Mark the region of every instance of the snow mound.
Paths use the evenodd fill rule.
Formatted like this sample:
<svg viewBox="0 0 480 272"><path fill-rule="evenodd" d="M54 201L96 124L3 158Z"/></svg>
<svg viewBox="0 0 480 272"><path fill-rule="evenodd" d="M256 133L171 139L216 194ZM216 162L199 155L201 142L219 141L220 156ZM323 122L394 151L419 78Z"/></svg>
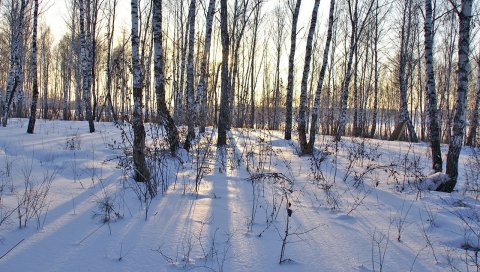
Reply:
<svg viewBox="0 0 480 272"><path fill-rule="evenodd" d="M439 172L438 172L424 178L420 179L417 186L419 190L428 191L426 190L432 191L436 190L443 184L449 180L449 176L446 174Z"/></svg>

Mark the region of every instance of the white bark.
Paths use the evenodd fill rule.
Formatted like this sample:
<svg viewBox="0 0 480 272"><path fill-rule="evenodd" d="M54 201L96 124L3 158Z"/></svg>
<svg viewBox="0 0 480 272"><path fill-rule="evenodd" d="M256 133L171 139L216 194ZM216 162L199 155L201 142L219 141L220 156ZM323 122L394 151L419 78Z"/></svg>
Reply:
<svg viewBox="0 0 480 272"><path fill-rule="evenodd" d="M186 120L188 129L184 146L188 151L191 145L191 141L195 138L195 132L196 110L195 105L194 82L194 56L195 30L196 8L196 0L191 0L189 10L189 38L188 45L187 68L187 73L186 92L185 92L187 96L186 111L189 115Z"/></svg>
<svg viewBox="0 0 480 272"><path fill-rule="evenodd" d="M424 25L425 45L426 74L427 78L427 93L428 101L427 108L429 119L429 134L432 156L432 167L435 172L442 172L442 161L440 145L440 130L438 122L437 103L437 98L435 78L433 54L433 43L434 39L433 35L432 8L432 4L431 0L425 0L425 21Z"/></svg>
<svg viewBox="0 0 480 272"><path fill-rule="evenodd" d="M459 19L459 30L458 53L457 88L457 96L455 106L455 113L452 134L452 138L450 143L447 157L446 172L450 179L449 182L439 188L440 191L451 192L453 191L457 182L458 174L458 161L463 141L466 125L466 116L467 100L470 66L469 58L470 48L470 34L472 14L472 0L461 0L461 10L457 11Z"/></svg>
<svg viewBox="0 0 480 272"><path fill-rule="evenodd" d="M207 13L206 22L205 43L203 56L200 71L201 72L199 82L197 88L197 108L196 110L199 122L200 129L200 133L205 132L206 120L206 109L207 97L206 92L208 80L208 63L210 54L211 42L211 35L213 27L213 22L216 0L209 0L209 4Z"/></svg>
<svg viewBox="0 0 480 272"><path fill-rule="evenodd" d="M354 6L352 6L351 0L347 0L348 7L350 16L350 21L352 32L350 38L350 42L347 66L345 76L342 83L342 89L340 105L340 111L338 121L338 126L337 131L335 136L335 140L339 141L345 133L346 125L346 114L348 102L350 81L352 76L352 70L353 58L355 49L358 45L358 41L357 37L361 37L362 34L369 17L375 1L370 1L366 10L364 18L359 25L359 15L358 0L355 0Z"/></svg>
<svg viewBox="0 0 480 272"><path fill-rule="evenodd" d="M38 13L38 0L34 0L33 26L32 33L31 59L32 93L32 101L28 126L27 133L33 134L34 130L36 118L37 104L39 92L38 91L37 65L37 35Z"/></svg>
<svg viewBox="0 0 480 272"><path fill-rule="evenodd" d="M306 121L307 101L307 91L308 79L310 71L312 54L312 47L314 34L316 29L317 17L320 0L315 0L310 26L307 39L305 55L305 60L302 79L301 86L300 104L299 108L298 125L297 129L298 131L299 142L302 153L306 151L307 147L306 132L306 127L307 119Z"/></svg>
<svg viewBox="0 0 480 272"><path fill-rule="evenodd" d="M152 197L156 195L156 190L151 186L150 179L150 174L146 164L145 155L145 139L146 135L143 120L142 103L143 99L142 80L143 77L139 54L139 32L138 13L139 11L138 0L131 0L131 36L133 79L133 104L132 126L134 134L133 147L133 157L135 173L135 180L139 182L146 182L149 193Z"/></svg>
<svg viewBox="0 0 480 272"><path fill-rule="evenodd" d="M83 91L82 96L85 107L85 116L89 124L89 130L92 134L95 130L93 120L93 116L91 106L91 96L90 98L91 90L91 64L90 49L90 31L88 30L90 26L89 19L85 24L84 15L85 15L84 8L87 7L87 18L89 18L89 12L90 0L86 0L85 6L83 0L78 0L80 15L79 13L80 35L80 48L81 52L82 72L82 89Z"/></svg>
<svg viewBox="0 0 480 272"><path fill-rule="evenodd" d="M220 13L221 11L221 34L222 50L221 85L221 93L220 108L217 143L217 146L225 146L227 142L226 135L227 129L229 122L229 102L228 100L230 88L228 72L229 45L228 26L228 20L227 16L228 12L227 7L227 0L220 0L221 6Z"/></svg>
<svg viewBox="0 0 480 272"><path fill-rule="evenodd" d="M154 65L155 87L157 106L157 114L160 122L164 127L166 131L169 142L171 152L175 153L179 146L178 132L174 122L167 108L165 100L165 83L164 66L165 66L163 45L162 42L162 7L161 0L153 0L153 6L152 27L154 47Z"/></svg>
<svg viewBox="0 0 480 272"><path fill-rule="evenodd" d="M323 83L328 63L328 58L331 41L332 37L333 29L334 18L335 8L335 0L330 0L330 5L328 26L326 43L324 48L322 65L319 76L317 88L315 94L314 102L312 110L312 114L310 131L309 140L305 152L309 153L313 152L313 149L315 141L315 137L317 129L318 116L320 105L320 100Z"/></svg>
<svg viewBox="0 0 480 272"><path fill-rule="evenodd" d="M2 125L4 127L6 127L8 121L10 110L11 105L16 91L19 86L20 82L20 73L21 51L22 35L26 10L27 2L26 0L22 0L19 4L20 4L19 12L17 16L15 21L11 22L12 39L11 44L11 54L10 67L7 80L7 85L6 94L3 112Z"/></svg>
<svg viewBox="0 0 480 272"><path fill-rule="evenodd" d="M293 116L292 118L293 111L292 107L293 101L294 77L294 63L296 48L296 41L297 29L298 17L301 4L301 0L297 0L293 13L292 25L291 36L291 44L289 57L288 80L287 84L286 107L286 114L285 135L284 139L289 140L291 139L292 122Z"/></svg>

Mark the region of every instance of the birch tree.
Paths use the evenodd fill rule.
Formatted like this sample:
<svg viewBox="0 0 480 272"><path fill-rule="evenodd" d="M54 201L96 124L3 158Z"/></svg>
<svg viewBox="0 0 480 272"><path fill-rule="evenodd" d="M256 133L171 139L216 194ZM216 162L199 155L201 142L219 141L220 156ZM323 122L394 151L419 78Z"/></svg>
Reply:
<svg viewBox="0 0 480 272"><path fill-rule="evenodd" d="M372 125L370 133L370 137L372 138L375 136L377 123L378 113L378 106L379 82L379 59L378 55L379 33L379 0L376 0L375 16L374 29L374 46L373 50L374 58L374 91L372 121Z"/></svg>
<svg viewBox="0 0 480 272"><path fill-rule="evenodd" d="M463 141L466 125L466 117L467 99L469 80L470 64L469 60L470 46L470 34L472 15L472 0L461 0L460 7L455 0L450 0L459 19L458 61L457 72L457 95L455 105L455 112L452 133L452 137L447 155L446 172L450 179L436 190L444 192L452 192L454 189L457 182L458 174L458 161Z"/></svg>
<svg viewBox="0 0 480 272"><path fill-rule="evenodd" d="M466 142L466 145L471 146L475 146L477 141L477 131L479 122L480 100L480 52L479 54L476 58L477 70L477 87L476 85L477 91L475 97L475 102L472 114L470 128Z"/></svg>
<svg viewBox="0 0 480 272"><path fill-rule="evenodd" d="M305 58L301 87L300 104L299 108L298 125L297 127L300 147L302 153L307 152L306 127L307 94L308 80L309 75L310 71L312 54L312 48L313 40L316 28L318 11L320 0L315 0L314 7L312 13L311 21L306 43ZM309 133L315 133L315 131L311 132Z"/></svg>
<svg viewBox="0 0 480 272"><path fill-rule="evenodd" d="M189 38L188 45L187 68L186 97L186 111L190 117L186 118L187 124L187 135L185 140L184 147L188 151L191 145L191 141L195 138L195 123L196 117L195 110L194 87L194 56L195 34L196 5L196 0L191 0L189 10Z"/></svg>
<svg viewBox="0 0 480 272"><path fill-rule="evenodd" d="M229 113L229 79L228 70L229 48L228 19L227 0L220 0L220 13L222 53L221 83L221 88L220 109L218 127L217 146L221 147L226 145L226 141L227 139L226 135L229 122L230 118Z"/></svg>
<svg viewBox="0 0 480 272"><path fill-rule="evenodd" d="M411 61L411 56L410 47L412 32L412 21L414 14L413 0L408 0L405 2L402 1L403 5L401 30L398 75L398 79L400 99L400 107L399 122L396 126L389 140L397 140L400 136L406 127L408 131L409 139L412 142L419 142L408 110L408 103L407 99L408 89L408 79L407 72L408 66Z"/></svg>
<svg viewBox="0 0 480 272"><path fill-rule="evenodd" d="M112 80L113 66L111 53L112 51L114 31L115 30L116 8L119 0L108 0L109 8L109 12L107 20L107 34L106 32L107 40L107 49L106 70L105 68L106 76L106 89L105 100L99 113L97 119L98 122L101 117L103 110L106 110L107 115L111 113L113 117L114 122L117 122L118 118L113 107L111 91L112 91Z"/></svg>
<svg viewBox="0 0 480 272"><path fill-rule="evenodd" d="M292 106L293 108L293 100L294 78L294 64L296 48L296 44L297 26L299 13L302 0L296 0L295 7L292 12L293 16L292 21L292 27L290 40L291 44L289 56L288 77L287 85L286 104L286 114L285 133L284 137L287 141L291 139L292 122L293 117L292 115L293 111Z"/></svg>
<svg viewBox="0 0 480 272"><path fill-rule="evenodd" d="M143 94L142 78L143 78L139 54L139 30L138 13L139 11L138 0L131 0L131 36L132 58L133 82L133 105L132 126L134 135L133 146L133 158L135 173L135 180L139 182L145 182L147 186L150 196L156 196L156 191L149 181L150 177L149 169L147 167L145 156L145 139L146 135L143 120L143 112L142 108Z"/></svg>
<svg viewBox="0 0 480 272"><path fill-rule="evenodd" d="M254 129L255 121L255 93L256 85L257 79L256 81L255 66L255 59L256 53L258 32L260 21L260 17L261 7L264 0L257 0L257 5L254 17L254 21L253 32L251 53L250 80L250 86L251 90L250 97L250 114L249 127Z"/></svg>
<svg viewBox="0 0 480 272"><path fill-rule="evenodd" d="M244 120L241 120L241 113L234 114L235 106L235 95L241 91L239 89L237 92L237 85L240 85L239 70L240 64L239 55L240 57L241 44L243 40L244 35L249 19L253 13L253 9L248 11L250 0L243 0L239 5L238 0L235 0L234 4L233 21L233 25L231 35L232 63L229 77L230 79L229 105L230 109L228 129L232 126L232 122L234 121L234 117L237 117L236 124L243 124ZM241 102L237 101L237 105Z"/></svg>
<svg viewBox="0 0 480 272"><path fill-rule="evenodd" d="M75 20L77 13L76 5L80 5L78 0L73 0L72 17L71 23L72 23L71 36L72 34L72 52L73 56L72 60L75 59L74 71L75 87L75 119L80 121L84 121L84 116L82 102L82 59L79 38L77 32L77 26Z"/></svg>
<svg viewBox="0 0 480 272"><path fill-rule="evenodd" d="M179 140L177 128L168 110L165 100L165 66L164 53L162 41L162 0L153 0L153 6L152 27L154 47L154 64L155 86L157 109L157 113L160 122L164 127L167 135L171 151L174 155L179 147Z"/></svg>
<svg viewBox="0 0 480 272"><path fill-rule="evenodd" d="M22 34L24 26L24 22L27 5L28 4L26 0L21 0L20 3L15 1L15 7L12 6L12 10L15 13L10 26L12 35L11 45L10 64L7 81L5 101L3 107L3 111L2 126L6 128L10 112L10 108L16 91L19 87L20 81L20 74L21 58L23 53L21 49L22 38ZM13 9L18 9L18 13L17 11Z"/></svg>
<svg viewBox="0 0 480 272"><path fill-rule="evenodd" d="M89 56L89 52L90 44L89 46L90 37L89 30L86 34L85 28L89 28L89 21L88 19L85 25L84 12L84 8L87 7L87 16L89 19L89 15L90 0L86 0L85 6L84 4L84 0L78 0L79 8L80 40L80 44L82 67L82 78L83 76L82 85L83 95L82 95L86 113L84 113L89 125L89 129L90 133L96 132L95 130L91 105L90 91L91 79L91 60Z"/></svg>
<svg viewBox="0 0 480 272"><path fill-rule="evenodd" d="M189 26L188 22L184 28L184 1L175 1L178 2L178 12L177 17L179 28L178 26L179 36L180 36L179 40L181 55L180 67L178 70L179 73L178 78L178 87L176 90L174 114L174 118L177 123L182 124L184 123L185 116L184 115L184 83L185 70L187 54L187 49L188 35L184 34L189 32Z"/></svg>
<svg viewBox="0 0 480 272"><path fill-rule="evenodd" d="M348 51L348 58L346 67L345 71L345 75L342 83L342 87L340 106L340 111L338 121L338 126L335 138L338 142L345 133L346 125L346 114L348 102L349 92L349 87L352 75L352 70L353 58L356 48L358 45L358 39L362 34L375 2L376 1L371 1L367 2L367 8L363 19L359 24L359 9L358 0L347 0L347 5L349 16L350 25L351 25L350 43Z"/></svg>
<svg viewBox="0 0 480 272"><path fill-rule="evenodd" d="M71 49L70 46L70 36L67 34L65 34L62 39L59 43L58 46L60 56L61 68L60 66L61 72L61 78L63 91L62 94L62 120L69 120L69 97L71 86L71 75L72 59L70 56Z"/></svg>
<svg viewBox="0 0 480 272"><path fill-rule="evenodd" d="M66 72L64 80L63 101L63 120L69 120L69 100L68 102L71 85L71 78L74 52L75 48L75 29L76 27L75 22L76 0L73 0L73 9L71 16L72 16L71 23L70 43L68 47L68 60L66 60Z"/></svg>
<svg viewBox="0 0 480 272"><path fill-rule="evenodd" d="M197 110L196 110L198 118L199 124L199 132L204 134L206 123L206 109L207 97L206 92L208 80L208 65L210 53L212 37L213 21L215 10L216 0L209 0L208 10L207 13L206 20L205 41L204 48L200 70L200 75L199 82L197 88Z"/></svg>
<svg viewBox="0 0 480 272"><path fill-rule="evenodd" d="M32 134L34 130L36 118L37 104L39 93L38 89L37 66L37 35L38 13L38 0L34 0L33 24L32 35L31 58L32 96L32 100L30 112L30 116L27 131L27 133Z"/></svg>
<svg viewBox="0 0 480 272"><path fill-rule="evenodd" d="M272 99L273 105L268 105L273 107L272 121L269 125L269 129L275 130L279 129L281 117L280 116L280 84L281 86L280 68L282 48L284 43L285 32L284 30L285 20L283 16L284 12L281 6L277 5L273 12L273 15L275 19L273 29L272 38L274 42L275 54L276 58L275 71L274 86L274 90Z"/></svg>
<svg viewBox="0 0 480 272"><path fill-rule="evenodd" d="M40 63L43 87L41 88L43 89L42 96L43 96L42 111L43 115L42 118L46 120L49 119L49 110L50 112L49 103L49 88L51 87L49 82L50 76L50 69L52 54L51 45L53 42L53 38L51 34L50 26L45 26L41 28L40 39L40 48L39 53L40 59Z"/></svg>
<svg viewBox="0 0 480 272"><path fill-rule="evenodd" d="M330 0L330 4L328 24L327 35L323 55L323 60L316 89L313 107L312 112L310 132L309 139L308 143L306 143L305 148L301 153L308 154L314 153L313 151L315 140L320 104L321 93L328 63L328 58L330 46L332 38L334 20L335 8L335 0Z"/></svg>
<svg viewBox="0 0 480 272"><path fill-rule="evenodd" d="M424 33L425 54L427 83L427 95L428 101L427 108L429 119L429 134L432 157L432 167L435 172L442 172L442 161L440 143L440 129L438 121L436 84L435 80L433 53L433 44L434 40L433 31L433 21L432 16L433 12L431 0L425 0L425 10Z"/></svg>

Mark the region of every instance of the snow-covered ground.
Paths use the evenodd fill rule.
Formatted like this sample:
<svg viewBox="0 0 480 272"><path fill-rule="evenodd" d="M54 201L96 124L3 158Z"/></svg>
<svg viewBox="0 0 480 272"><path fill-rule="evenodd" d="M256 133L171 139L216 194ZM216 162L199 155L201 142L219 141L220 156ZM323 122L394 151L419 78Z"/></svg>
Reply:
<svg viewBox="0 0 480 272"><path fill-rule="evenodd" d="M179 158L172 158L165 152L158 153L151 169L159 183L158 195L151 201L142 196L143 185L134 182L128 169L128 143L129 129L122 130L109 123L96 123L97 132L89 134L86 122L37 121L36 134L26 134L27 119L11 119L8 128L0 128L0 271L303 271L479 271L480 211L476 192L466 192L465 188L474 188L479 182L471 149L464 149L461 156L458 192L451 194L421 191L422 182L429 182L430 164L428 144L346 138L336 145L329 137L319 136L315 157L298 157L296 143L282 139L282 133L257 130L233 130L226 149L216 150L214 133L206 133L195 144L189 154L183 152ZM165 143L150 138L149 145L157 148ZM156 134L155 129L148 129L147 135Z"/></svg>

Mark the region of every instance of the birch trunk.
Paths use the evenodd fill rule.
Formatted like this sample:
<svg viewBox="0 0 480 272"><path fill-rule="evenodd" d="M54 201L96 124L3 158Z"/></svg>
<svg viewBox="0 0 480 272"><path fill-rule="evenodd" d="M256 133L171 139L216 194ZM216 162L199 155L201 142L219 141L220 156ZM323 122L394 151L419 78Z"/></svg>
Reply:
<svg viewBox="0 0 480 272"><path fill-rule="evenodd" d="M90 90L91 80L91 70L89 54L89 45L90 35L85 33L85 28L89 28L89 20L87 20L87 24L85 24L84 15L84 9L85 5L83 0L79 0L79 6L80 12L79 16L80 32L80 44L82 67L82 73L83 77L82 84L83 95L82 96L86 111L85 115L89 125L89 130L92 134L95 130L91 106ZM91 0L87 0L86 6L89 7L90 1ZM87 8L87 14L88 12L89 8Z"/></svg>
<svg viewBox="0 0 480 272"><path fill-rule="evenodd" d="M186 97L186 111L189 116L186 120L187 122L187 135L185 140L184 147L186 150L190 150L191 142L195 137L195 122L196 118L195 114L194 83L194 48L195 38L196 0L191 0L189 10L189 36L188 45L187 68Z"/></svg>
<svg viewBox="0 0 480 272"><path fill-rule="evenodd" d="M311 122L309 140L305 150L302 150L303 153L311 154L313 151L315 141L320 104L321 93L328 63L328 59L330 46L332 38L334 18L335 8L335 0L330 0L329 19L328 23L327 38L325 44L323 55L323 60L318 81L317 88L315 93L314 104L313 103Z"/></svg>
<svg viewBox="0 0 480 272"><path fill-rule="evenodd" d="M181 61L180 66L179 87L177 91L176 98L176 102L174 112L174 117L175 121L179 124L184 124L185 115L184 112L184 81L186 61L187 49L188 35L181 34L180 42L181 44ZM180 13L179 17L180 25L181 32L188 33L189 31L189 25L188 23L184 32L183 27L183 1L179 1L180 9Z"/></svg>
<svg viewBox="0 0 480 272"><path fill-rule="evenodd" d="M31 69L32 69L31 73L32 79L31 77L32 83L32 102L30 112L30 116L27 131L28 134L33 134L35 125L36 118L37 104L39 92L38 89L37 66L37 34L38 12L38 0L35 0L34 3L33 24L32 35L31 58Z"/></svg>
<svg viewBox="0 0 480 272"><path fill-rule="evenodd" d="M113 107L111 92L112 86L112 78L113 68L111 52L112 52L113 40L115 22L116 14L116 7L119 0L113 0L113 4L110 0L109 2L110 8L110 12L107 21L107 56L106 62L107 60L106 67L106 93L105 100L101 109L97 117L97 121L100 121L102 114L104 110L106 111L105 115L108 116L112 114L114 122L117 122L118 120L117 116Z"/></svg>
<svg viewBox="0 0 480 272"><path fill-rule="evenodd" d="M211 42L211 35L213 27L213 22L216 0L210 0L209 2L207 14L206 19L206 23L205 42L204 49L200 71L200 77L199 82L197 88L197 94L198 100L196 104L197 106L197 113L199 124L199 132L204 134L206 123L206 109L207 97L206 93L208 77L208 63L210 54Z"/></svg>
<svg viewBox="0 0 480 272"><path fill-rule="evenodd" d="M146 135L143 120L142 103L143 99L142 80L142 70L139 55L139 34L138 15L139 9L138 4L138 0L131 0L131 35L132 57L133 79L133 100L134 104L132 120L132 126L134 134L133 147L133 158L135 173L135 180L139 182L146 182L150 196L156 196L156 191L149 181L150 177L150 174L146 164L145 155L145 139Z"/></svg>
<svg viewBox="0 0 480 272"><path fill-rule="evenodd" d="M49 95L48 91L49 87L49 78L50 54L51 54L50 49L50 41L49 36L50 38L49 32L46 31L41 34L41 54L43 78L43 119L46 120L48 119L48 114L49 110L48 99Z"/></svg>
<svg viewBox="0 0 480 272"><path fill-rule="evenodd" d="M370 138L374 138L376 131L377 122L378 114L378 86L379 76L378 61L379 63L378 56L379 31L379 0L376 0L375 22L374 41L374 53L373 51L374 57L374 93L373 110L372 125L370 133Z"/></svg>
<svg viewBox="0 0 480 272"><path fill-rule="evenodd" d="M352 66L355 49L357 45L357 39L356 41L358 22L358 3L356 0L353 15L351 21L352 33L351 33L349 50L348 59L345 76L342 85L342 91L340 105L340 112L338 120L338 126L336 135L335 140L340 141L341 137L345 134L346 120L346 113L348 101L349 91L349 84L351 79L352 73ZM351 11L351 5L349 0L348 3Z"/></svg>
<svg viewBox="0 0 480 272"><path fill-rule="evenodd" d="M274 9L275 23L275 27L273 37L274 37L276 61L275 67L274 90L272 100L273 104L273 108L272 121L269 125L269 129L274 130L278 130L280 125L280 77L280 68L281 62L282 48L284 44L284 29L285 21L283 17L283 10L278 6Z"/></svg>
<svg viewBox="0 0 480 272"><path fill-rule="evenodd" d="M440 131L438 119L437 104L437 98L435 78L433 54L433 45L434 39L433 35L432 8L432 4L431 0L425 0L425 15L424 30L425 40L424 38L425 48L426 71L427 81L427 93L428 101L427 108L429 119L429 134L432 157L432 169L436 172L442 172L442 161L440 143Z"/></svg>
<svg viewBox="0 0 480 272"><path fill-rule="evenodd" d="M308 79L310 71L312 54L312 49L313 39L315 32L317 20L318 11L320 0L315 0L314 6L311 19L310 27L307 39L306 47L304 68L303 73L301 85L301 90L299 111L298 122L298 128L297 126L300 147L302 153L308 153L307 146L306 133L307 97L307 93ZM315 134L315 131L310 132Z"/></svg>
<svg viewBox="0 0 480 272"><path fill-rule="evenodd" d="M253 39L252 43L251 56L251 68L250 86L251 90L250 97L250 111L249 128L254 128L255 124L255 89L256 85L255 74L255 61L257 42L258 31L260 20L261 2L263 0L258 0L257 4L257 8L255 13L254 22Z"/></svg>
<svg viewBox="0 0 480 272"><path fill-rule="evenodd" d="M76 120L84 121L84 118L82 103L82 73L81 69L82 62L80 54L80 45L78 40L75 41L74 50L78 53L75 55L77 55L75 67L74 71L75 83L75 114ZM73 32L72 35L76 36L75 32ZM75 30L75 26L73 29Z"/></svg>
<svg viewBox="0 0 480 272"><path fill-rule="evenodd" d="M458 161L463 141L466 124L466 112L470 65L469 61L470 43L470 34L472 14L472 0L461 0L461 11L457 11L459 19L458 63L457 78L457 96L455 106L455 111L451 142L450 143L447 156L446 173L450 179L436 190L446 192L452 192L454 189L457 182L458 174Z"/></svg>
<svg viewBox="0 0 480 272"><path fill-rule="evenodd" d="M159 118L159 122L163 125L167 134L171 152L174 155L179 147L179 140L177 128L168 110L165 99L165 76L164 72L165 68L164 52L162 42L162 0L153 0L153 10L152 25L154 48L154 64L155 86L157 109L157 114Z"/></svg>
<svg viewBox="0 0 480 272"><path fill-rule="evenodd" d="M359 25L358 6L358 0L355 0L354 6L352 11L352 5L351 0L347 0L348 8L350 16L350 20L352 31L350 39L350 44L348 52L348 58L347 65L345 71L345 76L342 83L342 91L340 99L340 111L338 121L338 126L335 138L336 141L340 141L342 136L345 134L346 124L346 113L348 104L349 90L349 86L352 75L352 66L354 53L358 45L358 41L357 37L361 37L367 21L368 21L372 9L374 5L375 1L371 1L368 3L368 7L365 11L365 16Z"/></svg>
<svg viewBox="0 0 480 272"><path fill-rule="evenodd" d="M407 98L408 88L408 79L406 75L408 66L411 61L409 48L412 24L412 0L410 0L405 3L405 7L403 11L403 16L401 32L400 54L398 78L400 87L400 120L390 138L390 140L398 140L403 131L405 126L407 127L410 142L419 142L409 114Z"/></svg>
<svg viewBox="0 0 480 272"><path fill-rule="evenodd" d="M247 6L249 1L243 0L240 6L244 6L240 10L238 7L238 0L236 0L234 6L234 24L232 34L232 48L233 52L232 65L229 77L231 81L230 83L229 104L230 115L229 122L227 128L229 128L233 125L234 117L237 117L237 123L242 123L240 115L240 111L238 114L234 114L235 110L235 104L239 105L236 111L239 111L239 106L240 101L235 101L235 96L240 90L237 91L237 85L241 85L237 83L237 79L239 79L239 55L243 38L249 17L250 17L251 13L247 14ZM242 23L238 28L238 22ZM241 14L241 21L239 18Z"/></svg>
<svg viewBox="0 0 480 272"><path fill-rule="evenodd" d="M229 48L228 22L227 13L228 15L227 4L227 0L220 0L221 7L220 11L221 21L221 32L222 54L221 82L221 89L220 108L218 129L217 146L221 147L226 145L226 135L230 117L229 116L229 79L228 70Z"/></svg>
<svg viewBox="0 0 480 272"><path fill-rule="evenodd" d="M480 102L480 54L477 58L477 91L476 95L474 108L473 111L472 116L469 133L467 138L466 145L470 146L474 146L477 145L477 132L479 120Z"/></svg>
<svg viewBox="0 0 480 272"><path fill-rule="evenodd" d="M20 82L20 63L21 59L20 54L22 54L21 50L21 46L22 40L21 40L23 29L25 13L27 2L26 0L22 0L20 4L20 9L18 14L17 21L11 22L11 26L12 34L13 38L11 42L11 58L9 71L7 80L7 84L5 100L3 111L2 126L6 128L10 112L10 108L16 91L19 86Z"/></svg>
<svg viewBox="0 0 480 272"><path fill-rule="evenodd" d="M293 100L294 78L294 65L296 46L297 25L299 12L302 0L297 0L295 6L293 13L292 25L291 36L291 44L289 57L288 76L286 100L286 116L285 133L284 137L287 141L291 139L292 127Z"/></svg>
<svg viewBox="0 0 480 272"><path fill-rule="evenodd" d="M63 92L63 119L67 121L70 117L69 106L69 101L68 101L71 88L71 79L72 71L73 59L75 48L75 17L76 5L77 1L73 0L71 27L69 50L69 58L70 59L66 60L67 64L66 74L65 85Z"/></svg>

